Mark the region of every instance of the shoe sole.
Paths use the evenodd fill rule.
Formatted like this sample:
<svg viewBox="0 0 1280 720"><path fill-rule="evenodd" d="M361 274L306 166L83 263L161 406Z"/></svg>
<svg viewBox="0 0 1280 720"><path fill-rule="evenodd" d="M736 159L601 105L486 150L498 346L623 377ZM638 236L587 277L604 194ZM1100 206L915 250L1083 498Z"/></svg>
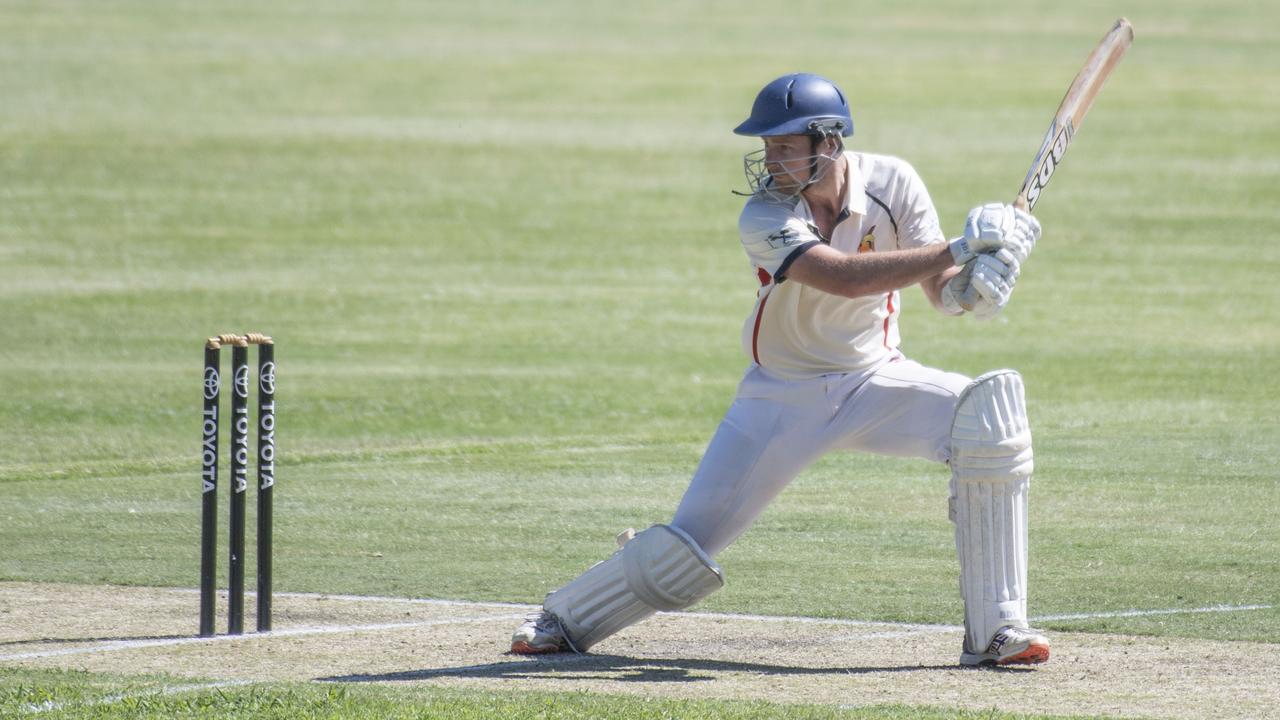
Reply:
<svg viewBox="0 0 1280 720"><path fill-rule="evenodd" d="M962 653L960 664L967 667L988 667L1014 665L1032 665L1047 662L1050 656L1050 650L1048 644L1032 644L1025 649L1012 655L1002 658L974 655L967 652Z"/></svg>
<svg viewBox="0 0 1280 720"><path fill-rule="evenodd" d="M531 655L538 654L547 654L563 652L565 651L557 645L532 645L525 641L515 641L511 647L510 652L517 654Z"/></svg>
<svg viewBox="0 0 1280 720"><path fill-rule="evenodd" d="M1050 649L1048 645L1032 644L1023 651L1008 657L996 661L996 664L1001 666L1010 665L1027 665L1040 664L1048 661L1050 656Z"/></svg>

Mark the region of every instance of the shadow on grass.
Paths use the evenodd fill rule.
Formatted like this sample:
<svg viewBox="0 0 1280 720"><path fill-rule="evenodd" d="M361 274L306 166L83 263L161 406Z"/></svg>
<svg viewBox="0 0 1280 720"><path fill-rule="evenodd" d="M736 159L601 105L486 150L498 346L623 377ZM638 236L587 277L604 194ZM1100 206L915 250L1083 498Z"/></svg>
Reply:
<svg viewBox="0 0 1280 720"><path fill-rule="evenodd" d="M859 675L879 673L950 671L960 669L959 665L915 665L868 667L808 667L699 659L659 658L634 658L612 655L564 655L446 668L436 668L377 674L356 674L319 678L323 682L377 682L426 680L438 678L464 678L523 679L542 677L561 680L608 679L627 682L700 682L716 680L714 673L744 673L785 676L794 675Z"/></svg>

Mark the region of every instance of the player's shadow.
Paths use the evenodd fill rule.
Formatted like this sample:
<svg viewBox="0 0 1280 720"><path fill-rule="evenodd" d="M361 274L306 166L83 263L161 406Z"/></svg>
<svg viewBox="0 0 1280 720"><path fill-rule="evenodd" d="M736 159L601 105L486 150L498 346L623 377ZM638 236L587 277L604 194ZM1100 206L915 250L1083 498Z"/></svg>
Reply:
<svg viewBox="0 0 1280 720"><path fill-rule="evenodd" d="M171 640L192 637L189 635L130 635L126 636L110 636L75 638L36 638L0 641L0 647L10 646L53 644L70 644L137 641L144 640Z"/></svg>
<svg viewBox="0 0 1280 720"><path fill-rule="evenodd" d="M585 655L568 655L446 668L436 668L376 674L357 674L317 678L325 682L368 682L411 681L453 677L507 679L526 679L540 677L558 680L602 679L639 682L699 682L715 680L713 673L733 672L766 675L859 675L875 673L922 672L957 669L958 665L913 665L870 667L812 667L701 659L673 658L634 658L622 656L589 654Z"/></svg>

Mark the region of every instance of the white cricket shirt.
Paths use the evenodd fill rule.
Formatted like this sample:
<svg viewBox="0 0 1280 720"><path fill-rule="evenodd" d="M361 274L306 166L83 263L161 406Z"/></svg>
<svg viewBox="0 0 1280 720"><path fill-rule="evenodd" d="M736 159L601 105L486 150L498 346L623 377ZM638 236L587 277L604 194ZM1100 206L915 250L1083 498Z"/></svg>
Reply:
<svg viewBox="0 0 1280 720"><path fill-rule="evenodd" d="M847 175L845 206L830 238L821 238L807 201L800 196L782 202L757 193L748 200L739 219L740 238L760 283L754 310L743 326L743 347L751 360L771 374L786 379L806 379L826 374L869 371L895 355L900 341L897 322L900 310L899 292L849 299L786 280L786 269L804 252L821 241L845 253L908 249L945 241L933 203L921 179L907 162L893 157L846 151Z"/></svg>

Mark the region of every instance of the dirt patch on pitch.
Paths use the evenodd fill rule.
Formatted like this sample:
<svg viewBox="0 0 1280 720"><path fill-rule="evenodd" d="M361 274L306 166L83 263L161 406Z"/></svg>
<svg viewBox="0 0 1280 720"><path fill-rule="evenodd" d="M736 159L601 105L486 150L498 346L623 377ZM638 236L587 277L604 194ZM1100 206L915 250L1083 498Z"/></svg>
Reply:
<svg viewBox="0 0 1280 720"><path fill-rule="evenodd" d="M504 654L509 633L526 609L520 606L278 594L273 634L195 639L197 595L190 590L13 583L0 583L0 665L61 668L230 680L302 680L350 683L432 684L495 689L528 688L691 698L743 698L842 705L893 703L1068 714L1082 713L1165 718L1251 718L1280 716L1280 645L1055 632L1053 660L1039 668L1002 671L961 669L955 665L961 632L943 627L789 619L747 619L692 613L660 615L597 646L598 654L532 659ZM245 627L254 627L251 600ZM220 599L220 622L225 623L225 599Z"/></svg>

